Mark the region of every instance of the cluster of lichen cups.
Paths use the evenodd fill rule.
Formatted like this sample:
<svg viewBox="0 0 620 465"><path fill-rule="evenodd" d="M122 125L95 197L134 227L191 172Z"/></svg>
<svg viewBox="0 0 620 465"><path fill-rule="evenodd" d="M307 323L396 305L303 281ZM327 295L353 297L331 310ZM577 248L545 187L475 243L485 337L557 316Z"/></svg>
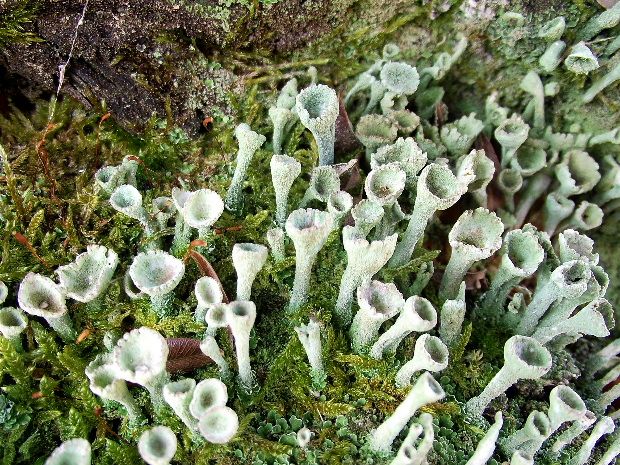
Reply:
<svg viewBox="0 0 620 465"><path fill-rule="evenodd" d="M608 171L602 176L597 162L585 150L608 137L563 135L544 127L544 89L539 75L532 71L521 84L533 99L523 115L511 115L490 96L483 115L471 114L435 130L406 108L415 100L421 116L427 114L421 99L458 59L466 43L460 39L454 50L420 72L409 64L392 60L393 47L356 81L344 100L360 118L355 130L371 166L364 183L365 198L355 204L351 195L341 190L340 176L334 165L335 124L340 108L335 90L315 83L298 92L296 79L288 82L268 114L273 123L271 171L275 201L274 225L265 238L270 248L260 244L234 244L231 257L237 276L236 300L228 302L217 278L206 276L195 282L196 320L207 325L200 348L219 367L221 379L171 381L166 369L168 347L162 335L144 326L122 336L108 353L99 355L85 370L94 394L122 405L133 422L144 418L125 382L146 387L156 410L169 406L195 436L217 444L229 442L239 425L236 413L227 406L230 371L216 340L218 328L228 328L235 348L239 387L248 393L257 387L250 363L250 335L258 311L252 299L252 284L270 256L275 262L285 259L291 242L295 252L295 273L289 303L283 314L296 315L303 310L308 322L293 329L306 353L315 390L327 383L321 343L325 323L307 314L313 267L321 250L334 230L340 234L347 259L331 323L349 334L353 353L380 360L395 352L407 336L418 334L411 359L400 366L393 383L408 390L401 404L366 438L369 450L390 457L393 442L410 425L391 465L424 464L435 438L430 414L424 413L410 421L423 406L441 401L446 393L432 375L449 367L450 349L460 336L467 309L465 278L472 266L499 253L500 262L487 291L471 310L475 315L502 321L514 334L504 344L504 364L481 393L464 404L465 419L484 426L483 412L492 401L521 380L542 378L552 368L552 352L584 336L607 337L614 325L612 309L604 297L609 282L588 237L577 231L595 228L602 223L601 205L614 209L620 196L620 166L608 157ZM187 248L194 231L204 240L226 207L235 213L241 206L245 177L266 138L242 123L235 132L239 145L236 169L225 200L209 188L191 192L179 188L145 208L136 185L134 161L129 157L118 167L105 167L97 173L96 181L114 209L140 222L149 238L143 251L134 257L124 282L130 298L149 296L154 314L163 319L172 313L174 290L184 277L185 265L176 255ZM550 392L548 412L533 411L516 433L500 438L504 418L499 411L467 464L486 464L498 446L514 464L534 464L533 458L544 446L557 453L594 425L570 465L584 465L598 440L615 428L605 410L620 394L620 390L601 391L620 371L610 365L620 350L617 342L591 357L590 377L604 369L612 369L596 381L601 389L595 414L569 386L557 386ZM58 268L59 285L43 275L28 274L19 288L18 301L22 311L43 318L68 342L76 335L67 314L66 296L84 303L94 301L105 289L117 267L116 253L104 247L92 246L71 264ZM464 211L449 232L450 257L438 287L440 310L420 294L433 276L433 263L427 263L407 289L374 279L382 269L406 266L437 212L450 208L468 193L480 207ZM288 133L297 120L314 135L319 158L299 207L289 213L289 193L302 172L300 162L281 152ZM168 464L176 451L175 433L158 425L143 434L137 446L148 464ZM90 445L79 439L63 443L45 463L90 463ZM27 321L21 310L6 307L0 311L0 332L17 344ZM548 73L560 52L561 21L555 21L542 36L551 42L540 63ZM484 152L471 147L483 131L493 135L501 148L499 173ZM579 73L594 66L587 46L578 42L566 59L566 67ZM549 189L544 208L544 231L525 223L535 202ZM486 188L493 180L507 198L503 209L488 211ZM175 233L170 252L161 250L157 234L175 220ZM616 440L599 463L609 464L620 451ZM534 275L538 279L532 296L520 283ZM597 195L576 207L572 197L593 191ZM306 448L311 432L298 435L298 445ZM587 91L585 102L612 77ZM402 211L399 199L413 205L411 213ZM570 427L550 438L567 422Z"/></svg>

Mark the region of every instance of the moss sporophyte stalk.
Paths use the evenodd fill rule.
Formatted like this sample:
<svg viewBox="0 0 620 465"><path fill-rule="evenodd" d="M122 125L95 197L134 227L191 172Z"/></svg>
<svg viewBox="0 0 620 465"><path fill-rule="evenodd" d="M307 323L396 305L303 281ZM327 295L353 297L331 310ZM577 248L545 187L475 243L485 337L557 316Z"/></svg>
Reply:
<svg viewBox="0 0 620 465"><path fill-rule="evenodd" d="M620 194L617 37L620 3L600 1L600 6L570 4L552 10L519 2L460 2L456 5L427 2L374 35L367 24L356 23L333 40L340 59L324 55L330 47L319 41L286 62L262 49L238 53L232 29L220 64L242 75L228 120L213 117L199 137L175 126L173 106L165 122L155 115L139 137L63 98L25 116L16 106L0 117L2 163L0 297L0 429L6 439L0 464L206 464L609 465L620 455L617 427L620 372L615 247ZM259 10L240 2L254 14L280 5L261 2ZM160 37L161 47L172 46L170 36ZM206 41L191 42L203 54Z"/></svg>

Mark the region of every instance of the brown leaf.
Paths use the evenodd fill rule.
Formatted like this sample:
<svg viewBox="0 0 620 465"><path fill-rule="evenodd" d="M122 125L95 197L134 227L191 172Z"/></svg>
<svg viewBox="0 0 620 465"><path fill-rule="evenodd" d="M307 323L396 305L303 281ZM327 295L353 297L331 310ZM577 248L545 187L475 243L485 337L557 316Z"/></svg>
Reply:
<svg viewBox="0 0 620 465"><path fill-rule="evenodd" d="M493 181L487 187L488 202L486 207L491 211L497 211L504 203L504 197L502 192L497 186L497 178L501 169L501 164L499 158L491 141L484 133L481 133L476 140L475 147L478 150L483 150L485 154L494 164L495 170Z"/></svg>
<svg viewBox="0 0 620 465"><path fill-rule="evenodd" d="M169 373L178 373L191 371L203 367L212 363L211 359L202 353L200 349L200 340L189 338L168 338L167 342L169 349L169 354L166 367Z"/></svg>
<svg viewBox="0 0 620 465"><path fill-rule="evenodd" d="M343 102L342 96L339 94L339 114L336 121L335 138L335 144L334 149L336 155L345 155L361 147L361 144L355 135L354 131Z"/></svg>
<svg viewBox="0 0 620 465"><path fill-rule="evenodd" d="M203 275L208 276L216 280L219 284L223 294L223 303L229 303L230 301L228 297L216 272L208 260L201 254L195 250L195 247L200 246L206 245L206 242L201 240L196 240L191 242L185 257L185 262L190 257L192 258L200 270Z"/></svg>
<svg viewBox="0 0 620 465"><path fill-rule="evenodd" d="M440 101L435 108L435 115L436 125L439 127L443 126L443 124L447 121L448 117L448 108L446 104L442 101Z"/></svg>

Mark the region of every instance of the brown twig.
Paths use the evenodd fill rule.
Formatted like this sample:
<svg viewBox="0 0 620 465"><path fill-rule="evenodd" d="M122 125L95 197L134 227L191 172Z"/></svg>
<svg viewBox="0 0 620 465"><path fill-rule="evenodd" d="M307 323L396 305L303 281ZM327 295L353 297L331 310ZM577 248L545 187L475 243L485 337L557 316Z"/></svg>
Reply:
<svg viewBox="0 0 620 465"><path fill-rule="evenodd" d="M16 231L13 231L12 234L15 239L18 242L28 249L33 256L48 269L52 267L40 256L32 245L26 237L22 234Z"/></svg>

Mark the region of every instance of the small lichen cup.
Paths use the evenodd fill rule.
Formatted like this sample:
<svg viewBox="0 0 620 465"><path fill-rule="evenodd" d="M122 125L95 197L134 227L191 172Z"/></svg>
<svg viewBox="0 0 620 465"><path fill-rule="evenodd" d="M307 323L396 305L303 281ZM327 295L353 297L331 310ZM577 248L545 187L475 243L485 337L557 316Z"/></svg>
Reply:
<svg viewBox="0 0 620 465"><path fill-rule="evenodd" d="M86 252L79 254L72 263L58 267L55 272L58 277L60 286L68 297L83 303L91 302L101 296L108 286L112 278L118 262L118 256L113 250L100 245L89 245Z"/></svg>
<svg viewBox="0 0 620 465"><path fill-rule="evenodd" d="M218 406L210 409L200 418L198 427L200 432L205 439L209 442L217 444L224 444L228 442L234 437L239 427L239 421L236 412L227 406Z"/></svg>
<svg viewBox="0 0 620 465"><path fill-rule="evenodd" d="M347 266L341 279L339 294L334 311L336 322L343 327L347 327L351 322L351 305L355 291L364 281L368 281L385 265L392 255L396 247L397 235L393 234L382 240L368 241L362 236L358 235L357 230L351 226L344 226L342 233L344 247L347 253Z"/></svg>
<svg viewBox="0 0 620 465"><path fill-rule="evenodd" d="M439 294L443 300L453 299L457 296L460 285L469 269L476 262L488 258L502 246L502 234L505 227L496 214L481 207L475 210L463 212L449 233L449 241L452 248L452 252L441 282Z"/></svg>
<svg viewBox="0 0 620 465"><path fill-rule="evenodd" d="M44 465L64 465L68 464L75 465L91 465L91 445L87 440L80 438L76 438L64 442L54 450L44 463Z"/></svg>
<svg viewBox="0 0 620 465"><path fill-rule="evenodd" d="M157 409L163 405L162 388L170 380L166 368L169 351L166 339L156 331L146 327L140 327L125 334L118 342L112 353L112 362L119 378L141 385L149 391L152 402Z"/></svg>
<svg viewBox="0 0 620 465"><path fill-rule="evenodd" d="M256 307L254 303L250 301L233 301L227 307L227 323L231 330L233 336L238 367L238 374L241 386L245 390L250 392L254 384L254 376L250 364L249 345L250 333L256 318Z"/></svg>
<svg viewBox="0 0 620 465"><path fill-rule="evenodd" d="M279 225L283 225L286 221L288 206L288 199L290 190L294 182L301 173L301 164L295 158L285 155L275 155L271 158L270 165L272 183L275 191L276 209L276 221Z"/></svg>
<svg viewBox="0 0 620 465"><path fill-rule="evenodd" d="M461 183L447 166L436 163L432 163L424 168L419 177L417 185L417 193L413 210L406 230L396 247L395 251L388 264L392 268L404 265L409 261L418 242L423 236L427 225L430 219L436 211L446 209L455 204L458 199L466 192L468 186Z"/></svg>
<svg viewBox="0 0 620 465"><path fill-rule="evenodd" d="M197 420L192 415L189 408L193 397L196 386L196 380L189 378L183 379L165 384L163 388L163 396L165 401L189 429L193 431L197 431Z"/></svg>
<svg viewBox="0 0 620 465"><path fill-rule="evenodd" d="M393 283L384 283L377 281L369 281L369 282L357 288L357 300L359 308L354 318L350 328L350 333L354 352L361 353L368 349L378 335L379 330L382 324L397 314L405 304L405 300L402 294Z"/></svg>
<svg viewBox="0 0 620 465"><path fill-rule="evenodd" d="M28 314L44 318L49 325L66 341L74 340L77 335L70 318L67 313L67 308L64 294L58 285L49 278L35 273L30 272L25 277L20 284L18 292L18 299L19 307Z"/></svg>
<svg viewBox="0 0 620 465"><path fill-rule="evenodd" d="M21 337L22 332L24 331L28 324L27 318L22 310L12 307L4 307L0 309L0 334L11 342L15 348L21 351L22 350Z"/></svg>
<svg viewBox="0 0 620 465"><path fill-rule="evenodd" d="M225 406L228 400L227 386L218 379L212 378L201 380L194 388L189 406L189 410L192 416L198 420L213 407L221 406Z"/></svg>
<svg viewBox="0 0 620 465"><path fill-rule="evenodd" d="M426 332L436 326L438 317L435 309L431 303L425 298L418 296L412 296L405 301L405 304L394 324L385 332L384 332L372 346L369 353L372 358L381 359L385 351L395 351L402 340L408 335L413 332Z"/></svg>
<svg viewBox="0 0 620 465"><path fill-rule="evenodd" d="M232 180L226 195L225 204L228 209L233 210L238 210L241 206L243 184L245 180L249 166L257 150L263 145L266 140L264 136L255 132L245 123L240 123L235 130L235 136L238 142L237 162Z"/></svg>
<svg viewBox="0 0 620 465"><path fill-rule="evenodd" d="M370 434L369 443L371 450L379 452L390 452L393 441L419 408L425 405L439 401L445 396L445 392L439 384L429 372L424 372L414 384L405 398L392 414L375 430Z"/></svg>
<svg viewBox="0 0 620 465"><path fill-rule="evenodd" d="M219 194L209 189L199 189L188 194L183 204L182 211L183 219L187 225L198 230L198 237L204 240L206 239L212 226L219 218L222 214L224 209L224 203Z"/></svg>
<svg viewBox="0 0 620 465"><path fill-rule="evenodd" d="M438 372L443 370L448 366L449 352L445 344L437 337L427 334L423 334L417 340L415 345L413 358L404 364L397 373L395 379L395 383L399 388L411 384L411 379L415 373L419 371Z"/></svg>
<svg viewBox="0 0 620 465"><path fill-rule="evenodd" d="M199 322L204 322L208 309L223 302L224 295L220 284L217 280L209 276L203 276L196 281L194 291L197 301L197 306L195 310L195 320Z"/></svg>
<svg viewBox="0 0 620 465"><path fill-rule="evenodd" d="M177 450L177 440L173 431L169 428L165 426L156 426L143 432L138 442L138 448L141 458L149 465L169 465Z"/></svg>
<svg viewBox="0 0 620 465"><path fill-rule="evenodd" d="M155 250L141 253L136 256L129 268L129 274L136 287L146 294L149 295L154 312L161 318L170 314L174 290L180 282L185 272L185 265L183 261L163 251Z"/></svg>

